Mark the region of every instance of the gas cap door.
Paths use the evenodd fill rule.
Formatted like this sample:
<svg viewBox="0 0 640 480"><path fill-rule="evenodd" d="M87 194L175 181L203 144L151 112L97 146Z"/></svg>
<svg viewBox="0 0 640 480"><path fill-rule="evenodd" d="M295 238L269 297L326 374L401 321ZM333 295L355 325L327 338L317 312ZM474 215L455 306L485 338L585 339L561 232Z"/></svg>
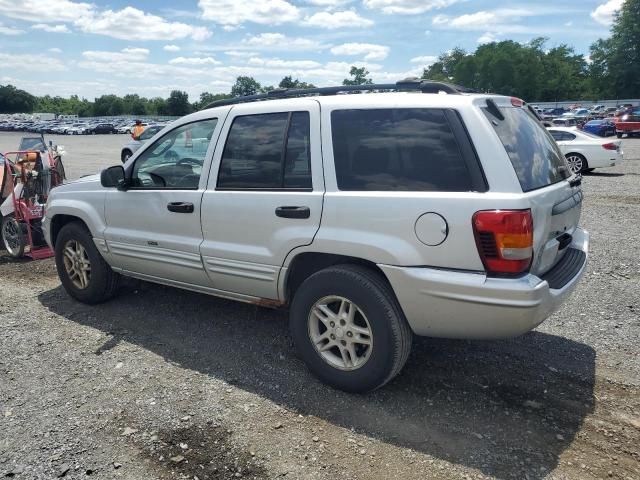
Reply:
<svg viewBox="0 0 640 480"><path fill-rule="evenodd" d="M437 213L433 212L427 212L420 216L415 223L415 233L420 242L428 246L437 246L443 243L447 238L449 231L448 225L444 217Z"/></svg>

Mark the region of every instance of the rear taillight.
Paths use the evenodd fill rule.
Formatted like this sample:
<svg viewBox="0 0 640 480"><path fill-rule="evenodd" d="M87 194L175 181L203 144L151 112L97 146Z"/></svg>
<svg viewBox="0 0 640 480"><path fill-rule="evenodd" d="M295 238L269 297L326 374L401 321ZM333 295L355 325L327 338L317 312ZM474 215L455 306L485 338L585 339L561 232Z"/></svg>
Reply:
<svg viewBox="0 0 640 480"><path fill-rule="evenodd" d="M517 107L521 107L524 105L524 101L523 100L516 97L511 97L511 102L512 106Z"/></svg>
<svg viewBox="0 0 640 480"><path fill-rule="evenodd" d="M617 146L615 143L606 143L608 144L603 144L602 147L606 150L617 150L618 147Z"/></svg>
<svg viewBox="0 0 640 480"><path fill-rule="evenodd" d="M488 274L518 274L526 271L530 266L533 256L533 223L531 211L527 210L502 210L480 211L476 212L473 217L473 224L477 247L480 256Z"/></svg>

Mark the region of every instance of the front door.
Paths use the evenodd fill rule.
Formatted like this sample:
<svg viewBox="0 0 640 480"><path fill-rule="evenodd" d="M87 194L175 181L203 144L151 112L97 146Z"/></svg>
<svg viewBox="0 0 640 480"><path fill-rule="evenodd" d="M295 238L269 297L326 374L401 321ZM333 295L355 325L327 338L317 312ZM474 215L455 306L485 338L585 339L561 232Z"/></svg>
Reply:
<svg viewBox="0 0 640 480"><path fill-rule="evenodd" d="M297 100L293 109L274 112L267 102L235 106L227 118L215 156L207 190L203 196L202 221L204 240L201 248L204 264L216 289L257 297L278 299L278 277L285 258L289 252L297 247L310 244L320 225L324 188L320 142L319 105L314 99L303 102Z"/></svg>
<svg viewBox="0 0 640 480"><path fill-rule="evenodd" d="M214 146L211 139L216 138L218 121L215 117L180 125L168 132L143 151L127 169L131 186L127 191L109 190L106 195L105 204L106 229L105 234L111 264L115 267L154 279L188 285L209 286L210 282L202 264L199 247L203 237L200 222L202 196Z"/></svg>

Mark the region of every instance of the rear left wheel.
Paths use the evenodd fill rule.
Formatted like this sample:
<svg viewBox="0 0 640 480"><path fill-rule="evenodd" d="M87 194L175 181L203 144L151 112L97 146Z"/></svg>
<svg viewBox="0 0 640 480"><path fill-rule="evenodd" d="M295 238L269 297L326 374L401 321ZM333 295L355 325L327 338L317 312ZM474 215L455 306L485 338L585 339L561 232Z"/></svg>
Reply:
<svg viewBox="0 0 640 480"><path fill-rule="evenodd" d="M566 157L569 168L572 173L581 173L585 171L589 168L586 158L582 155L577 153L568 153Z"/></svg>
<svg viewBox="0 0 640 480"><path fill-rule="evenodd" d="M338 389L350 392L367 392L381 387L397 375L405 364L411 348L412 333L391 288L376 272L358 265L342 265L321 270L305 280L296 293L290 308L290 330L298 354L305 362L310 371L324 382Z"/></svg>

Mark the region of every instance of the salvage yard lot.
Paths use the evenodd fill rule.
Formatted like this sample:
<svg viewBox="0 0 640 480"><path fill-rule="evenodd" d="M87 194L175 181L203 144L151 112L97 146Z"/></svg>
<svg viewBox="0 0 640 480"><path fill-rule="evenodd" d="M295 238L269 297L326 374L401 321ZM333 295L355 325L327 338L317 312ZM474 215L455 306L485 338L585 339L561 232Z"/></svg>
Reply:
<svg viewBox="0 0 640 480"><path fill-rule="evenodd" d="M29 479L67 478L172 479L282 478L303 479L457 479L461 478L540 479L640 479L640 183L640 139L624 140L625 163L584 177L583 225L591 234L590 264L582 282L563 308L533 332L513 340L475 342L416 338L411 356L400 376L381 390L368 395L350 395L330 389L314 379L295 356L287 332L286 313L136 281L123 282L119 296L104 305L88 306L71 300L60 287L52 260L14 262L0 251L0 476ZM126 135L82 137L46 137L66 146L65 167L73 179L117 163ZM0 133L0 152L16 148L21 134Z"/></svg>

